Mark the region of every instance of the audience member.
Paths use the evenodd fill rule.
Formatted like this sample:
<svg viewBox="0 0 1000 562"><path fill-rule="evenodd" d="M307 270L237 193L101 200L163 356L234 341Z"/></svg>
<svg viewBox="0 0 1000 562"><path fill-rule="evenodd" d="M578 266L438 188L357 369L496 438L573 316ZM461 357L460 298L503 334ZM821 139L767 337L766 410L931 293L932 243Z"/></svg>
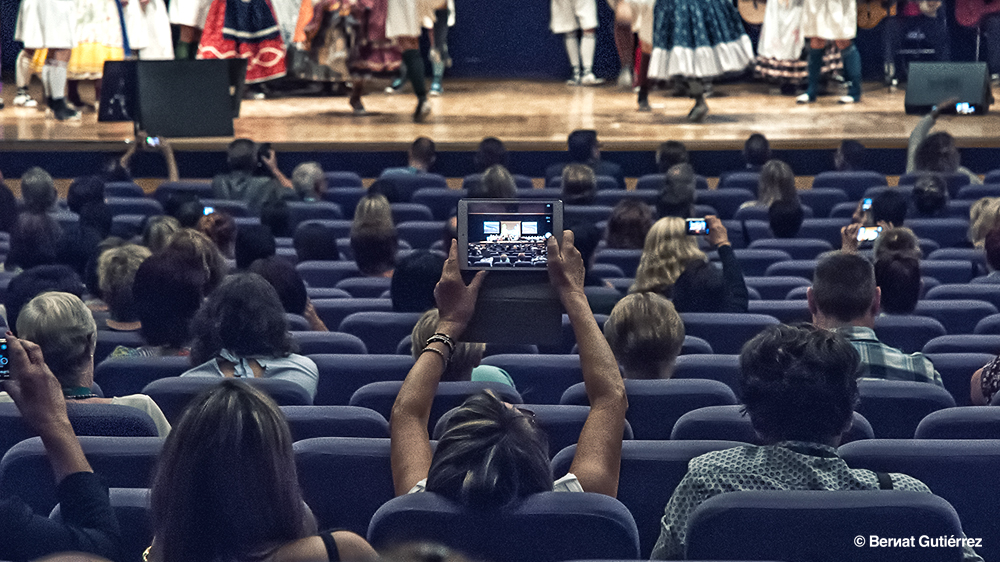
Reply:
<svg viewBox="0 0 1000 562"><path fill-rule="evenodd" d="M476 298L485 274L480 272L467 287L457 265L457 243L452 243L449 257L435 293L440 315L434 334L421 352L396 398L390 423L392 447L391 462L396 495L427 490L474 508L489 509L503 507L534 493L548 491L584 491L616 496L626 404L624 385L612 353L600 331L583 294L584 263L573 245L573 233L566 231L560 247L553 236L548 243L548 266L550 279L567 312L579 346L582 371L591 406L568 474L554 483L546 439L529 414L506 403L489 390L470 397L449 420L435 450L428 440L428 419L437 384L474 311Z"/></svg>
<svg viewBox="0 0 1000 562"><path fill-rule="evenodd" d="M513 177L507 169L501 165L493 165L484 171L478 184L469 189L468 197L473 198L494 198L511 199L517 197L517 190L515 181Z"/></svg>
<svg viewBox="0 0 1000 562"><path fill-rule="evenodd" d="M903 254L909 257L919 260L923 257L919 244L919 240L916 235L911 229L904 227L896 227L892 228L884 229L874 243L874 257L876 260L890 254Z"/></svg>
<svg viewBox="0 0 1000 562"><path fill-rule="evenodd" d="M269 201L295 196L291 181L279 170L274 150L268 147L261 147L249 139L236 139L230 143L227 156L228 173L216 175L212 180L213 198L244 201L252 213L259 215L262 206ZM269 174L265 177L253 175L260 167Z"/></svg>
<svg viewBox="0 0 1000 562"><path fill-rule="evenodd" d="M260 218L261 224L269 229L274 236L279 237L288 237L292 235L290 230L291 214L288 201L284 200L275 200L267 203L261 208Z"/></svg>
<svg viewBox="0 0 1000 562"><path fill-rule="evenodd" d="M600 144L595 130L575 130L568 136L568 150L569 162L557 163L546 168L545 176L547 185L551 179L561 176L564 167L569 163L585 164L591 168L596 176L606 176L615 178L619 188L625 188L624 173L618 164L601 159Z"/></svg>
<svg viewBox="0 0 1000 562"><path fill-rule="evenodd" d="M55 291L69 293L82 298L85 291L84 285L79 275L69 267L62 265L43 265L26 270L16 276L9 282L4 300L7 326L15 332L21 308L29 301L39 294L49 291Z"/></svg>
<svg viewBox="0 0 1000 562"><path fill-rule="evenodd" d="M396 182L392 181L390 177L386 179L377 179L368 189L366 193L366 197L372 197L376 195L384 196L390 204L397 203L404 203L409 201L400 189Z"/></svg>
<svg viewBox="0 0 1000 562"><path fill-rule="evenodd" d="M849 468L836 452L842 435L850 426L858 399L856 375L859 371L859 355L845 339L836 333L806 325L795 327L781 325L769 327L746 344L740 355L742 400L753 427L765 442L763 446L748 445L707 453L691 460L686 474L671 496L662 519L660 536L652 552L652 559L683 559L685 551L688 525L695 509L709 498L728 492L762 490L819 490L840 491L880 490L883 477L870 470ZM894 489L931 493L927 486L912 477L894 473L887 475ZM967 547L963 558L969 562L983 560Z"/></svg>
<svg viewBox="0 0 1000 562"><path fill-rule="evenodd" d="M305 284L294 267L288 261L276 256L254 261L250 266L248 270L261 276L275 289L286 313L303 316L309 323L311 331L329 331L317 314L313 305L308 296Z"/></svg>
<svg viewBox="0 0 1000 562"><path fill-rule="evenodd" d="M35 214L43 214L53 210L58 197L52 176L40 167L33 167L25 171L21 178L21 193L24 205L24 211Z"/></svg>
<svg viewBox="0 0 1000 562"><path fill-rule="evenodd" d="M936 105L914 128L910 135L908 144L906 173L914 173L920 171L935 172L945 174L962 174L968 177L971 184L982 184L982 180L974 173L961 165L961 157L953 138L948 132L928 133L935 124L942 108L942 105Z"/></svg>
<svg viewBox="0 0 1000 562"><path fill-rule="evenodd" d="M492 382L504 384L514 387L514 383L509 374L501 368L489 365L480 365L487 344L478 343L455 342L455 348L441 376L440 381L459 381ZM440 320L437 308L429 308L417 322L411 332L411 353L415 361L419 359L428 341L434 334Z"/></svg>
<svg viewBox="0 0 1000 562"><path fill-rule="evenodd" d="M270 229L262 225L245 225L237 230L234 248L234 253L236 268L241 271L245 270L256 260L270 257L276 255L276 240Z"/></svg>
<svg viewBox="0 0 1000 562"><path fill-rule="evenodd" d="M17 200L13 193L3 180L0 177L0 232L5 232L10 233L16 223L18 215L18 207Z"/></svg>
<svg viewBox="0 0 1000 562"><path fill-rule="evenodd" d="M436 252L417 250L404 257L397 264L390 285L390 296L392 303L392 307L395 312L423 312L435 307L434 288L440 278L444 265L444 258Z"/></svg>
<svg viewBox="0 0 1000 562"><path fill-rule="evenodd" d="M173 256L189 267L204 272L202 295L206 296L214 291L219 285L228 272L228 267L225 260L214 243L204 235L192 229L182 229L171 236L166 246L161 253Z"/></svg>
<svg viewBox="0 0 1000 562"><path fill-rule="evenodd" d="M285 312L275 289L259 275L252 273L239 273L228 276L218 288L210 294L195 316L192 322L193 345L191 351L191 364L196 365L181 376L248 377L262 377L287 380L299 384L314 398L317 389L318 369L312 360L304 356L292 353L294 345L289 335Z"/></svg>
<svg viewBox="0 0 1000 562"><path fill-rule="evenodd" d="M86 274L87 265L94 256L101 241L108 237L112 226L113 218L112 212L101 200L84 204L79 210L79 220L74 224L68 225L60 237L57 248L57 262L73 267L81 276Z"/></svg>
<svg viewBox="0 0 1000 562"><path fill-rule="evenodd" d="M603 333L620 366L623 378L636 379L668 379L672 375L676 358L681 352L685 336L685 329L682 321L670 300L656 293L635 293L626 296L617 303L604 324Z"/></svg>
<svg viewBox="0 0 1000 562"><path fill-rule="evenodd" d="M308 221L298 226L293 236L293 246L296 252L298 262L317 260L322 261L334 261L340 259L340 253L336 241L334 229L320 222Z"/></svg>
<svg viewBox="0 0 1000 562"><path fill-rule="evenodd" d="M390 204L386 198L379 195L363 197L357 206L351 229L350 242L355 261L361 273L366 276L375 276L392 277L398 245L398 237L392 218Z"/></svg>
<svg viewBox="0 0 1000 562"><path fill-rule="evenodd" d="M506 149L502 141L494 137L486 137L480 143L477 152L474 157L474 166L477 173L481 174L494 165L500 165L509 169L509 157Z"/></svg>
<svg viewBox="0 0 1000 562"><path fill-rule="evenodd" d="M1000 228L995 227L989 231L986 235L984 243L984 248L987 268L990 272L985 276L975 278L970 282L975 284L984 283L1000 283Z"/></svg>
<svg viewBox="0 0 1000 562"><path fill-rule="evenodd" d="M298 164L293 170L291 181L294 188L298 196L302 201L311 202L322 201L324 195L327 190L327 181L322 168L317 162L311 161Z"/></svg>
<svg viewBox="0 0 1000 562"><path fill-rule="evenodd" d="M898 190L889 189L883 191L874 197L872 201L871 212L871 219L873 224L885 227L898 227L903 225L908 211L909 203L905 194Z"/></svg>
<svg viewBox="0 0 1000 562"><path fill-rule="evenodd" d="M91 298L87 303L93 312L107 312L107 305L100 298L99 260L101 255L105 252L124 245L128 243L124 239L117 237L107 237L98 244L97 248L91 257L87 264L83 279L84 283Z"/></svg>
<svg viewBox="0 0 1000 562"><path fill-rule="evenodd" d="M170 425L160 409L150 397L144 394L136 394L111 398L98 397L92 390L94 382L94 351L97 339L97 328L90 311L76 295L59 292L45 292L35 297L25 305L18 318L17 325L19 337L37 344L40 348L46 364L58 380L65 398L79 404L115 404L133 407L148 414L157 427L159 436L164 437L170 432ZM0 402L9 402L11 397L0 393Z"/></svg>
<svg viewBox="0 0 1000 562"><path fill-rule="evenodd" d="M772 203L768 209L769 226L771 231L775 238L781 238L788 239L797 237L802 225L804 218L804 212L801 204L796 200L779 200Z"/></svg>
<svg viewBox="0 0 1000 562"><path fill-rule="evenodd" d="M946 181L940 173L922 173L916 180L912 194L912 198L915 215L920 218L929 218L948 217L947 205L948 201L948 193Z"/></svg>
<svg viewBox="0 0 1000 562"><path fill-rule="evenodd" d="M772 155L769 142L763 134L757 133L752 133L745 142L742 154L745 164L743 169L726 172L720 174L720 185L724 184L727 177L733 173L754 172L761 172L765 163L772 159Z"/></svg>
<svg viewBox="0 0 1000 562"><path fill-rule="evenodd" d="M204 215L205 207L197 198L180 203L177 207L174 213L167 213L175 217L179 222L182 228L196 229L198 223Z"/></svg>
<svg viewBox="0 0 1000 562"><path fill-rule="evenodd" d="M356 562L373 560L378 556L363 538L347 531L318 532L315 520L303 499L297 480L291 434L282 412L271 399L256 389L236 381L226 381L194 398L165 442L159 456L150 494L153 540L147 560L151 562L207 562L223 560L340 560Z"/></svg>
<svg viewBox="0 0 1000 562"><path fill-rule="evenodd" d="M69 211L79 214L84 206L91 203L104 203L105 199L105 181L99 176L82 176L73 180L68 189L66 202Z"/></svg>
<svg viewBox="0 0 1000 562"><path fill-rule="evenodd" d="M660 145L656 153L655 158L658 172L665 174L672 167L679 164L689 164L689 155L685 145L681 142L677 141L666 141Z"/></svg>
<svg viewBox="0 0 1000 562"><path fill-rule="evenodd" d="M718 218L711 215L707 217L708 229L707 240L712 247L717 249L722 266L721 269L709 262L707 256L699 249L696 237L687 234L684 220L673 217L661 219L650 229L630 293L656 292L672 299L674 307L680 312L747 312L749 296L741 268L729 241L726 229Z"/></svg>
<svg viewBox="0 0 1000 562"><path fill-rule="evenodd" d="M769 160L759 169L758 190L757 200L744 202L739 208L761 207L768 208L777 201L791 201L799 203L799 198L795 183L794 173L788 164L779 160Z"/></svg>
<svg viewBox="0 0 1000 562"><path fill-rule="evenodd" d="M10 248L4 264L3 270L9 272L17 272L41 265L48 265L57 263L57 252L62 234L59 224L47 214L41 213L22 212L19 216L10 235Z"/></svg>
<svg viewBox="0 0 1000 562"><path fill-rule="evenodd" d="M22 341L8 334L7 341L11 380L4 381L4 389L16 405L25 424L41 438L56 485L56 497L61 505L77 507L63 510L62 521L51 519L45 514L33 514L28 506L15 496L5 498L0 502L5 538L0 544L0 558L12 560L28 560L58 552L84 552L115 559L120 553L121 531L106 488L92 471L69 421L64 398L58 381L47 366L39 346L29 341Z"/></svg>
<svg viewBox="0 0 1000 562"><path fill-rule="evenodd" d="M874 268L871 262L856 254L841 252L829 252L819 260L815 269L813 283L806 294L814 325L833 331L847 338L860 354L861 366L858 376L871 378L925 382L943 386L941 377L932 364L922 353L906 354L879 341L874 331L874 320L880 312L880 291L876 284Z"/></svg>
<svg viewBox="0 0 1000 562"><path fill-rule="evenodd" d="M882 314L899 315L908 315L913 314L923 289L919 259L905 253L889 253L876 259L874 266L875 280L881 294L881 310Z"/></svg>
<svg viewBox="0 0 1000 562"><path fill-rule="evenodd" d="M970 208L970 212L969 241L973 247L979 248L983 248L985 243L985 239L988 232L1000 225L1000 198L994 197L984 197L973 203Z"/></svg>
<svg viewBox="0 0 1000 562"><path fill-rule="evenodd" d="M134 244L127 244L101 253L98 262L98 275L101 299L108 305L109 317L105 320L107 329L118 331L137 331L140 327L137 310L132 288L136 272L144 260L152 254L147 247Z"/></svg>
<svg viewBox="0 0 1000 562"><path fill-rule="evenodd" d="M648 232L653 223L653 218L651 207L641 201L633 199L623 199L615 205L607 223L605 235L605 241L609 249L642 249Z"/></svg>
<svg viewBox="0 0 1000 562"><path fill-rule="evenodd" d="M199 221L197 230L213 241L218 249L227 259L235 259L235 245L237 234L237 226L233 217L226 212L217 211L208 215L204 215Z"/></svg>
<svg viewBox="0 0 1000 562"><path fill-rule="evenodd" d="M379 177L384 178L390 177L394 175L411 175L427 173L434 164L436 160L436 145L432 139L425 137L418 137L411 145L408 152L408 163L406 167L393 167L385 169Z"/></svg>
<svg viewBox="0 0 1000 562"><path fill-rule="evenodd" d="M688 218L693 215L696 195L696 176L692 167L688 164L678 164L669 168L665 175L665 182L656 204L657 213L660 218L669 217Z"/></svg>
<svg viewBox="0 0 1000 562"><path fill-rule="evenodd" d="M181 229L180 224L176 218L166 215L157 215L148 217L143 228L142 235L142 243L154 253L158 253L166 246L169 239L173 234Z"/></svg>
<svg viewBox="0 0 1000 562"><path fill-rule="evenodd" d="M840 144L834 155L834 169L838 171L864 171L870 169L868 158L867 149L860 142L850 139L845 139Z"/></svg>
<svg viewBox="0 0 1000 562"><path fill-rule="evenodd" d="M596 178L592 169L587 166L579 164L569 164L563 169L562 178L562 199L565 205L589 205L593 203L597 193Z"/></svg>

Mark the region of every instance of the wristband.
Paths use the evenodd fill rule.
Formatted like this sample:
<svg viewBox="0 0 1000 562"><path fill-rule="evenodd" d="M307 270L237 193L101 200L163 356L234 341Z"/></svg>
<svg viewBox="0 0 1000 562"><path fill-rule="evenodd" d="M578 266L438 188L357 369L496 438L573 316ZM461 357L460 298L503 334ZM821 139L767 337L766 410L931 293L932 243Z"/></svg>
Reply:
<svg viewBox="0 0 1000 562"><path fill-rule="evenodd" d="M446 370L448 366L450 361L450 355L446 357L445 353L437 348L430 347L426 347L421 351L421 355L429 351L438 354L441 358Z"/></svg>
<svg viewBox="0 0 1000 562"><path fill-rule="evenodd" d="M454 354L455 348L455 343L453 339L449 336L445 334L441 333L436 333L429 337L426 341L425 346L437 342L442 343L448 347L450 354Z"/></svg>

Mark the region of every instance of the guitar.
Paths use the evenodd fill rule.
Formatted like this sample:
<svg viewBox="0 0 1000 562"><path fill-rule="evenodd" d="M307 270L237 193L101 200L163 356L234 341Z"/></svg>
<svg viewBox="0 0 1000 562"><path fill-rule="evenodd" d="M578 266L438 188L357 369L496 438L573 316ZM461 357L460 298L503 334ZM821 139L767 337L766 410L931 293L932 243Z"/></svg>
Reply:
<svg viewBox="0 0 1000 562"><path fill-rule="evenodd" d="M766 0L738 0L737 4L738 10L742 18L747 24L760 26L763 22L765 16Z"/></svg>
<svg viewBox="0 0 1000 562"><path fill-rule="evenodd" d="M961 25L967 27L979 27L983 16L993 13L1000 12L1000 2L983 0L956 0L955 11L955 19Z"/></svg>
<svg viewBox="0 0 1000 562"><path fill-rule="evenodd" d="M858 10L857 27L863 29L873 29L887 16L897 16L897 6L895 0L859 0L857 4Z"/></svg>

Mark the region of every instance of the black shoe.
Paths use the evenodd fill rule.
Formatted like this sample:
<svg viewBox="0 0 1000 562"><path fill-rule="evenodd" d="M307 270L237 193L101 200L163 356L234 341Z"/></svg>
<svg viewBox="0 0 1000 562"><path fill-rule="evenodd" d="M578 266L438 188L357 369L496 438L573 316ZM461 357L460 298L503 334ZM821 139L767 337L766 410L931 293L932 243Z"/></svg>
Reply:
<svg viewBox="0 0 1000 562"><path fill-rule="evenodd" d="M354 115L358 115L359 116L368 114L361 100L359 99L351 99L350 104L353 110Z"/></svg>
<svg viewBox="0 0 1000 562"><path fill-rule="evenodd" d="M640 96L638 99L638 112L651 112L651 107L648 101L648 96Z"/></svg>
<svg viewBox="0 0 1000 562"><path fill-rule="evenodd" d="M50 107L55 118L60 121L73 120L80 120L81 117L79 112L69 107L64 97L57 99L52 99L50 103Z"/></svg>
<svg viewBox="0 0 1000 562"><path fill-rule="evenodd" d="M698 123L702 122L708 113L709 109L702 95L695 99L697 100L694 106L687 116L687 121L694 123Z"/></svg>
<svg viewBox="0 0 1000 562"><path fill-rule="evenodd" d="M416 123L423 123L427 117L431 112L431 107L425 98L419 98L413 117L413 121Z"/></svg>

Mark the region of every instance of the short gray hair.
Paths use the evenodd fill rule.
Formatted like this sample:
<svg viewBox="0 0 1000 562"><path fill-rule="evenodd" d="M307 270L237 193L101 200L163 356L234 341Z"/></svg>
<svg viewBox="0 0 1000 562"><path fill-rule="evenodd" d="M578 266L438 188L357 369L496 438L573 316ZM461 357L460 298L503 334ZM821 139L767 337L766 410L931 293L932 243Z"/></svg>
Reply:
<svg viewBox="0 0 1000 562"><path fill-rule="evenodd" d="M324 172L321 166L315 161L301 163L293 169L291 181L296 192L301 196L305 196L315 192L317 183L321 181L324 176Z"/></svg>
<svg viewBox="0 0 1000 562"><path fill-rule="evenodd" d="M33 342L40 346L46 363L63 386L76 386L79 382L79 376L88 361L93 362L92 353L96 338L96 324L90 311L79 297L69 293L52 291L43 293L35 297L21 309L17 322L17 331L19 337Z"/></svg>
<svg viewBox="0 0 1000 562"><path fill-rule="evenodd" d="M54 181L51 175L43 169L37 166L28 169L21 177L21 190L26 210L35 213L43 213L49 210L56 202L58 195L54 186Z"/></svg>

